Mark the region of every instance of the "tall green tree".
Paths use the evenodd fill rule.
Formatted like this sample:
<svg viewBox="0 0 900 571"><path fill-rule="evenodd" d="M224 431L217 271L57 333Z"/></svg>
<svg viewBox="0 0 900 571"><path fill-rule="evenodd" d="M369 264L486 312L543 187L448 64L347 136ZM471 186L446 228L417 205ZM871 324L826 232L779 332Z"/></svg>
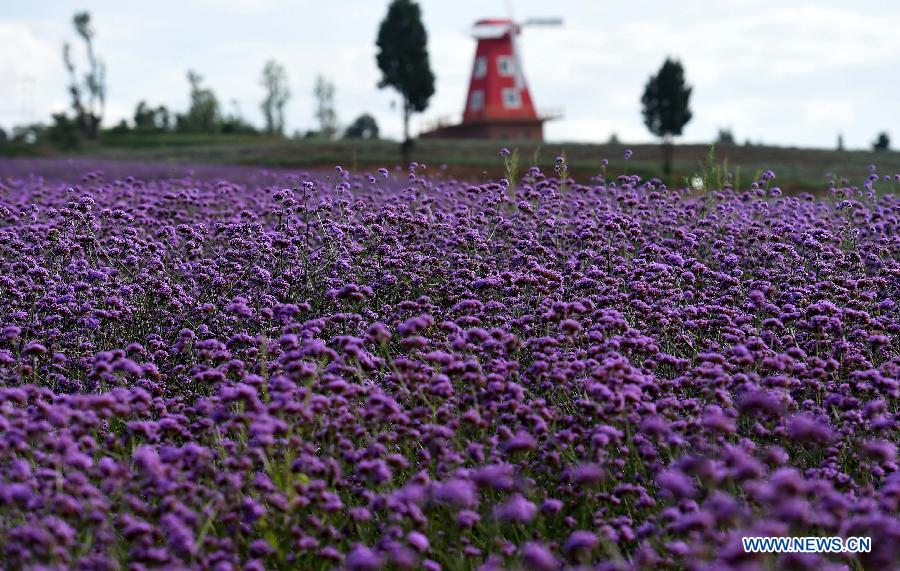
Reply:
<svg viewBox="0 0 900 571"><path fill-rule="evenodd" d="M170 125L170 115L168 110L163 104L154 109L148 105L145 100L141 100L136 107L133 118L135 130L140 132L165 131L169 129Z"/></svg>
<svg viewBox="0 0 900 571"><path fill-rule="evenodd" d="M889 150L890 146L890 140L889 136L887 132L881 132L873 143L872 145L874 151L885 151Z"/></svg>
<svg viewBox="0 0 900 571"><path fill-rule="evenodd" d="M284 132L284 108L290 96L288 85L287 75L284 66L273 60L269 60L264 66L261 81L266 93L265 97L261 103L261 107L266 123L266 134L283 136Z"/></svg>
<svg viewBox="0 0 900 571"><path fill-rule="evenodd" d="M364 113L357 117L354 121L345 131L344 138L349 139L377 139L379 134L379 129L376 121L374 117L368 113Z"/></svg>
<svg viewBox="0 0 900 571"><path fill-rule="evenodd" d="M419 5L411 0L393 0L384 19L381 23L376 42L378 50L376 59L383 76L378 84L378 88L391 87L398 91L402 98L404 144L404 159L408 160L408 154L411 143L409 133L409 120L412 112L422 112L427 108L429 100L435 91L435 77L430 67L427 45L427 33L423 24Z"/></svg>
<svg viewBox="0 0 900 571"><path fill-rule="evenodd" d="M693 116L689 105L692 88L686 85L683 68L680 62L667 58L657 74L650 77L642 97L644 123L651 132L662 139L663 155L664 159L663 168L666 177L671 176L672 160L674 151L673 138L681 135L684 127Z"/></svg>
<svg viewBox="0 0 900 571"><path fill-rule="evenodd" d="M735 138L733 132L730 128L719 128L715 144L720 145L735 145Z"/></svg>
<svg viewBox="0 0 900 571"><path fill-rule="evenodd" d="M91 20L89 12L79 12L74 15L73 24L77 33L85 41L88 69L80 78L72 58L71 45L65 41L63 48L63 60L70 77L70 83L69 90L76 122L80 131L90 138L94 138L98 135L105 108L106 92L106 68L101 59L96 56L93 43L95 31L91 25Z"/></svg>
<svg viewBox="0 0 900 571"><path fill-rule="evenodd" d="M258 132L256 128L244 118L239 103L236 99L231 99L231 105L232 109L231 113L223 115L220 120L219 129L223 134L257 134Z"/></svg>
<svg viewBox="0 0 900 571"><path fill-rule="evenodd" d="M194 71L188 71L187 76L190 86L190 106L186 114L177 116L177 129L184 132L205 133L214 133L219 130L221 123L221 116L219 102L211 89L202 86L202 76Z"/></svg>
<svg viewBox="0 0 900 571"><path fill-rule="evenodd" d="M68 117L66 113L56 113L52 114L53 124L47 128L44 134L47 141L60 148L65 149L71 149L79 146L79 126L76 120Z"/></svg>

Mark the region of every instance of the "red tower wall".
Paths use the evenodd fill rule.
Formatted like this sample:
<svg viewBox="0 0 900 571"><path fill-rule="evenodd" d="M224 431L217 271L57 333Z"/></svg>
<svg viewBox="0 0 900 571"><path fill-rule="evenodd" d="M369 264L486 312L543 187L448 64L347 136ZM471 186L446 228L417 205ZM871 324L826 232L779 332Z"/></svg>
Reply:
<svg viewBox="0 0 900 571"><path fill-rule="evenodd" d="M477 45L463 117L463 123L516 119L538 119L527 84L523 82L522 89L516 90L516 74L522 71L514 69L517 63L514 58L511 35L508 33L499 38L479 39ZM504 90L511 90L519 93L519 107L511 106L509 101L504 101ZM501 69L501 63L504 59L512 64L505 75ZM485 66L482 74L478 74L480 64ZM483 98L479 107L478 98ZM479 60L486 62L479 64Z"/></svg>

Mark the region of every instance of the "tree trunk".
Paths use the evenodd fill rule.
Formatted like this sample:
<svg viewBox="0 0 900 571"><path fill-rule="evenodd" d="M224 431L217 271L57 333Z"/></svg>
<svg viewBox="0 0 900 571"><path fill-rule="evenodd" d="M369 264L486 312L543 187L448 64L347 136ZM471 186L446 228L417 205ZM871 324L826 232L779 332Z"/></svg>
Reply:
<svg viewBox="0 0 900 571"><path fill-rule="evenodd" d="M99 128L100 120L97 116L92 113L88 113L86 118L87 128L87 135L89 139L97 139L99 132Z"/></svg>
<svg viewBox="0 0 900 571"><path fill-rule="evenodd" d="M404 166L408 166L411 161L412 142L409 135L410 104L408 98L404 98L403 114L404 124L404 134L403 141L401 144L401 153Z"/></svg>
<svg viewBox="0 0 900 571"><path fill-rule="evenodd" d="M674 146L670 137L664 137L662 142L663 164L663 173L666 184L671 184L672 165L674 153Z"/></svg>
<svg viewBox="0 0 900 571"><path fill-rule="evenodd" d="M407 98L404 98L403 117L404 115L404 141L409 141L409 129L410 107L409 102Z"/></svg>

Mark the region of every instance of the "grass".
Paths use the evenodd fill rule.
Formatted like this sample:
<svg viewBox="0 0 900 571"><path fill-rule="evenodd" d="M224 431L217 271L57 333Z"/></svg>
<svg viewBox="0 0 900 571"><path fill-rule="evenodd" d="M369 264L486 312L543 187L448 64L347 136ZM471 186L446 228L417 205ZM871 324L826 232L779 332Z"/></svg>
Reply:
<svg viewBox="0 0 900 571"><path fill-rule="evenodd" d="M296 140L250 135L190 135L163 133L159 134L121 135L104 134L98 142L86 143L69 154L83 157L177 163L249 165L295 168L332 168L338 164L351 169L369 169L400 164L399 144L392 141L346 141ZM627 164L628 172L647 178L660 177L662 157L659 145L592 144L489 140L446 140L425 139L415 142L413 156L433 176L442 172L446 175L476 180L497 179L511 173L497 153L504 146L517 153L519 173L535 164L552 174L555 156L565 155L570 176L582 183L601 172L601 159L610 161L610 172L622 172L625 166L624 150L632 148L635 156ZM773 182L786 192L821 191L827 188L826 172L850 179L852 183L861 185L868 173L866 165L876 163L881 174L900 174L900 152L842 151L760 146L716 145L715 159L731 173L740 173L740 186L748 186L755 175L765 170L773 170L778 178ZM709 145L677 145L670 183L682 184L689 177L708 168ZM46 156L55 154L50 148L19 149L11 144L0 147L0 155Z"/></svg>

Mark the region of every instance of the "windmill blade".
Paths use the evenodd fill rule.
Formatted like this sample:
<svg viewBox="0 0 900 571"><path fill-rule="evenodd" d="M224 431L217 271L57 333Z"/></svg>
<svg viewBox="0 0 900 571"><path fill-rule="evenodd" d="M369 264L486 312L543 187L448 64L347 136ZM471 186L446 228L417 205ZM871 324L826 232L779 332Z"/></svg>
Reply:
<svg viewBox="0 0 900 571"><path fill-rule="evenodd" d="M524 73L522 67L518 39L517 37L522 27L530 26L554 27L563 25L563 19L558 17L550 17L548 18L530 18L519 24L513 22L510 32L512 41L514 64L516 68L516 87L520 90L525 88ZM507 3L509 14L512 21L511 4Z"/></svg>
<svg viewBox="0 0 900 571"><path fill-rule="evenodd" d="M562 26L563 24L563 19L558 17L554 18L531 18L524 21L521 25L524 26L547 26L545 27Z"/></svg>
<svg viewBox="0 0 900 571"><path fill-rule="evenodd" d="M515 22L512 0L505 0L505 5L506 9L507 17L511 22Z"/></svg>
<svg viewBox="0 0 900 571"><path fill-rule="evenodd" d="M522 66L522 61L520 55L518 36L518 28L516 24L512 24L510 32L511 36L512 53L513 57L515 78L515 88L520 91L525 88L524 72Z"/></svg>
<svg viewBox="0 0 900 571"><path fill-rule="evenodd" d="M510 22L509 29L511 40L512 53L515 77L515 87L520 93L525 87L525 83L520 54L518 38L520 29L514 17L512 0L506 0L507 16Z"/></svg>

